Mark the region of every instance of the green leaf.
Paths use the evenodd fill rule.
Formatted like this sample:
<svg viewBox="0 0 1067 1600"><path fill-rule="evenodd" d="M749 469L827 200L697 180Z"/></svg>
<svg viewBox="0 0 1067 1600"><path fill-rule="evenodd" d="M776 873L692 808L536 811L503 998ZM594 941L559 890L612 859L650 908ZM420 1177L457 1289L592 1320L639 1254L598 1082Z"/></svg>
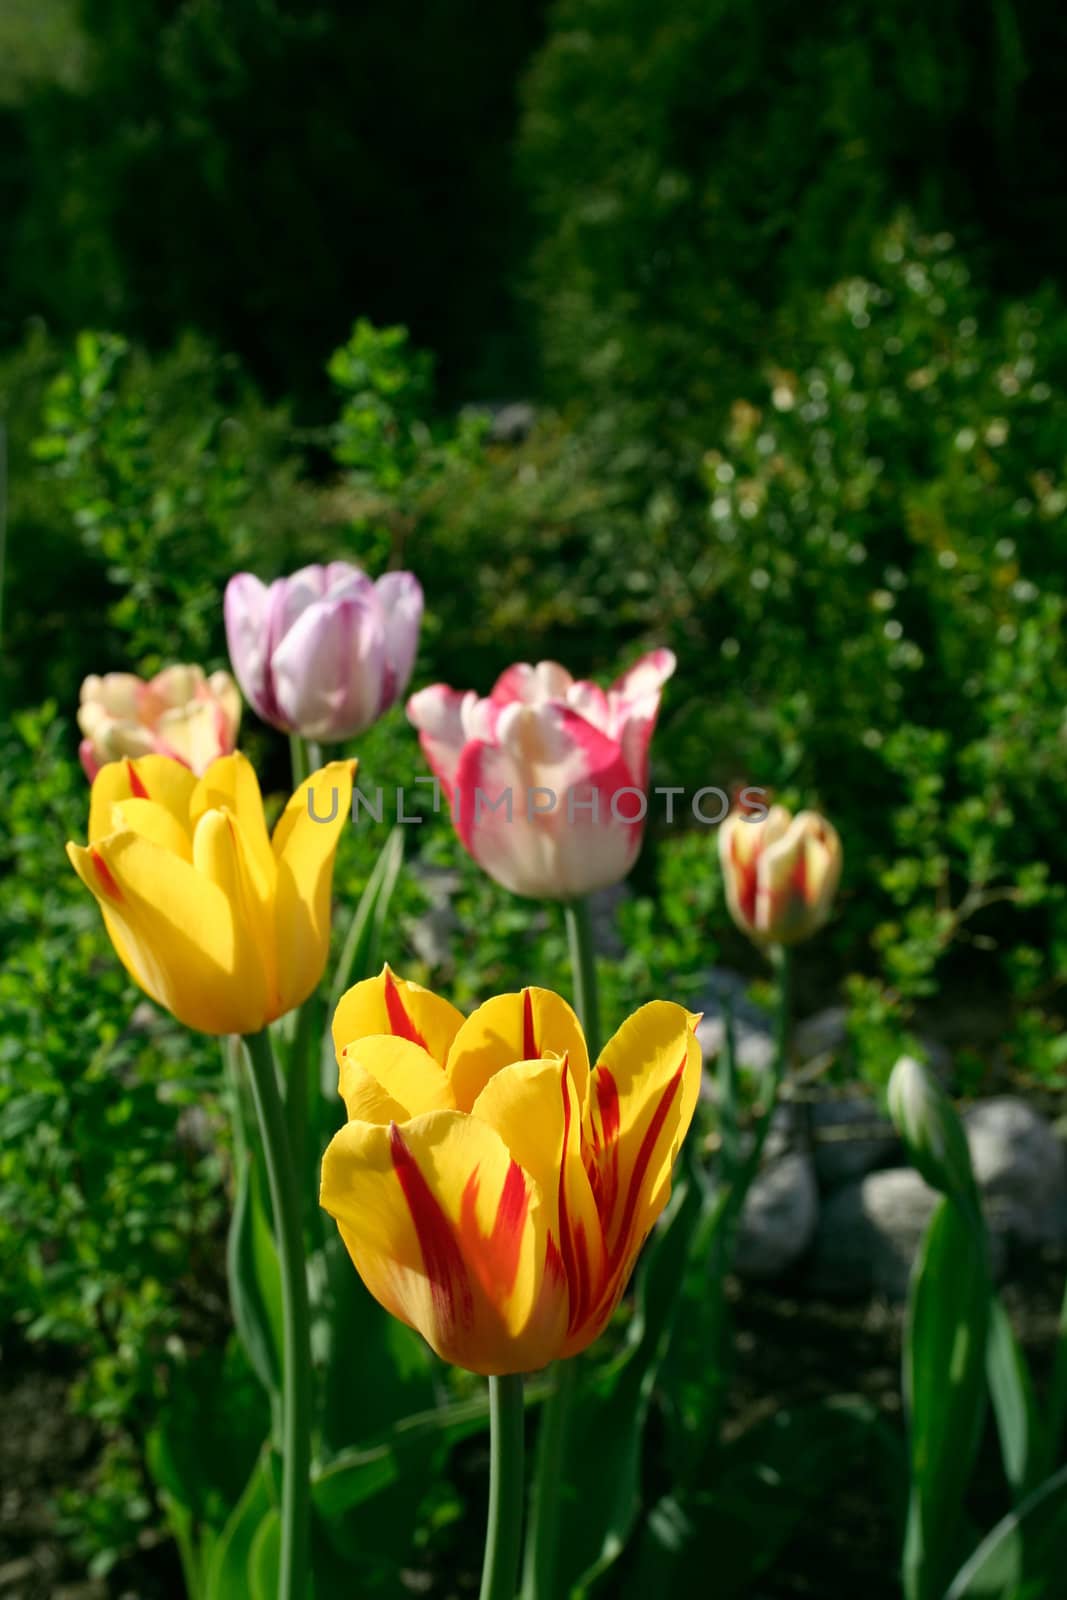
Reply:
<svg viewBox="0 0 1067 1600"><path fill-rule="evenodd" d="M488 1393L484 1389L470 1398L404 1417L379 1438L361 1449L344 1450L312 1477L312 1499L318 1514L328 1521L340 1516L395 1481L404 1469L406 1457L417 1458L441 1445L449 1447L487 1428L489 1419ZM527 1409L545 1399L549 1385L527 1383L525 1395Z"/></svg>
<svg viewBox="0 0 1067 1600"><path fill-rule="evenodd" d="M587 1595L591 1584L617 1560L633 1528L640 1506L640 1481L645 1429L652 1391L679 1304L679 1289L692 1233L702 1210L696 1187L688 1183L677 1190L663 1224L654 1234L638 1267L635 1314L627 1350L619 1362L596 1374L582 1373L569 1418L559 1566L561 1593L577 1597Z"/></svg>
<svg viewBox="0 0 1067 1600"><path fill-rule="evenodd" d="M1045 1462L1047 1471L1052 1472L1059 1462L1064 1428L1067 1423L1067 1284L1066 1282L1058 1321L1056 1349L1048 1402L1045 1443Z"/></svg>
<svg viewBox="0 0 1067 1600"><path fill-rule="evenodd" d="M248 1557L247 1590L251 1600L276 1600L278 1590L281 1538L281 1522L277 1510L272 1509L261 1521L253 1537ZM312 1576L308 1573L306 1593L310 1600L312 1589Z"/></svg>
<svg viewBox="0 0 1067 1600"><path fill-rule="evenodd" d="M235 1338L222 1350L210 1346L172 1373L166 1405L146 1441L146 1462L167 1515L168 1524L178 1544L191 1600L200 1600L217 1540L244 1488L269 1423L266 1402Z"/></svg>
<svg viewBox="0 0 1067 1600"><path fill-rule="evenodd" d="M400 1473L395 1450L387 1443L366 1450L345 1452L312 1478L312 1495L315 1509L327 1522L334 1521L396 1481Z"/></svg>
<svg viewBox="0 0 1067 1600"><path fill-rule="evenodd" d="M251 1365L275 1404L280 1391L283 1343L281 1279L271 1222L267 1192L258 1147L252 1142L246 1153L237 1151L237 1188L227 1244L227 1266L231 1303L237 1328Z"/></svg>
<svg viewBox="0 0 1067 1600"><path fill-rule="evenodd" d="M913 1270L904 1345L904 1391L909 1420L911 1488L903 1561L906 1600L939 1600L957 1557L961 1510L983 1425L985 1390L985 1357L991 1297L984 1244L968 1215L951 1199L945 1198L934 1212Z"/></svg>
<svg viewBox="0 0 1067 1600"><path fill-rule="evenodd" d="M1053 1600L1063 1592L1064 1553L1067 1548L1067 1466L1048 1479L1018 1508L999 1522L955 1575L944 1600Z"/></svg>
<svg viewBox="0 0 1067 1600"><path fill-rule="evenodd" d="M391 831L383 846L365 887L348 930L331 988L329 1009L332 1014L345 991L353 984L373 974L380 958L381 939L403 860L405 839L403 829L397 825Z"/></svg>
<svg viewBox="0 0 1067 1600"><path fill-rule="evenodd" d="M204 1600L231 1600L248 1593L250 1557L258 1531L266 1518L275 1516L274 1489L269 1448L264 1448L249 1479L242 1497L229 1520L215 1549L210 1565Z"/></svg>
<svg viewBox="0 0 1067 1600"><path fill-rule="evenodd" d="M1035 1468L1040 1451L1040 1428L1028 1367L999 1296L992 1299L986 1358L988 1382L999 1435L1004 1469L1016 1504L1025 1499L1034 1487Z"/></svg>
<svg viewBox="0 0 1067 1600"><path fill-rule="evenodd" d="M728 1390L730 1367L730 1309L724 1292L738 1207L735 1185L724 1185L717 1191L704 1191L701 1215L695 1223L680 1281L681 1302L658 1380L669 1438L675 1488L684 1488L693 1478L705 1453L716 1446L721 1413Z"/></svg>
<svg viewBox="0 0 1067 1600"><path fill-rule="evenodd" d="M877 1467L889 1481L902 1465L894 1438L868 1402L845 1399L782 1411L749 1429L731 1445L709 1457L707 1481L684 1497L672 1492L653 1506L628 1564L622 1600L640 1600L653 1593L696 1594L706 1585L708 1551L715 1551L714 1592L716 1600L749 1593L756 1578L769 1570L801 1523L818 1512L835 1484L861 1460L866 1474Z"/></svg>
<svg viewBox="0 0 1067 1600"><path fill-rule="evenodd" d="M401 1418L432 1409L435 1399L436 1359L419 1335L384 1312L362 1283L334 1227L311 1264L316 1275L321 1275L322 1287L314 1312L313 1345L316 1360L322 1367L322 1427L324 1447L329 1454L372 1443Z"/></svg>

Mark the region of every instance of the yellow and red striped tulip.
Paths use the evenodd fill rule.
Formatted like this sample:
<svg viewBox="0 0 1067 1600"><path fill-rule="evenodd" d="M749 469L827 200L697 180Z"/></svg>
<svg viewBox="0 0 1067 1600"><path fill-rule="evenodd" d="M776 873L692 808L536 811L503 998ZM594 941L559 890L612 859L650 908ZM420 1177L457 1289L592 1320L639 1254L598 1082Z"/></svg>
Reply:
<svg viewBox="0 0 1067 1600"><path fill-rule="evenodd" d="M105 763L154 753L173 757L200 775L213 761L235 749L242 708L238 688L230 674L221 670L207 677L199 665L177 664L164 669L147 682L132 674L116 672L86 677L81 687L78 721L83 737L78 751L87 777L92 781Z"/></svg>
<svg viewBox="0 0 1067 1600"><path fill-rule="evenodd" d="M807 939L827 921L840 879L842 852L839 836L831 823L814 811L801 811L794 817L786 807L775 804L763 819L753 820L738 812L731 813L719 830L719 849L729 909L738 928L758 944L792 945Z"/></svg>
<svg viewBox="0 0 1067 1600"><path fill-rule="evenodd" d="M571 1006L551 991L533 988L491 999L465 1020L449 1002L385 970L350 990L339 1004L332 1026L348 1123L334 1136L323 1160L321 1197L369 1291L387 1310L420 1332L442 1359L488 1376L528 1371L582 1351L600 1334L620 1299L642 1244L669 1197L672 1169L697 1101L701 1063L694 1016L679 1005L657 1000L638 1009L609 1041L592 1071L582 1030Z"/></svg>
<svg viewBox="0 0 1067 1600"><path fill-rule="evenodd" d="M334 762L314 774L292 795L270 837L255 770L238 752L215 761L199 780L182 763L157 755L110 763L100 770L91 788L88 848L68 843L67 852L78 874L97 899L117 955L144 991L186 1025L208 1034L253 1033L303 1002L319 984L328 954L333 864L339 835L348 814L355 762Z"/></svg>

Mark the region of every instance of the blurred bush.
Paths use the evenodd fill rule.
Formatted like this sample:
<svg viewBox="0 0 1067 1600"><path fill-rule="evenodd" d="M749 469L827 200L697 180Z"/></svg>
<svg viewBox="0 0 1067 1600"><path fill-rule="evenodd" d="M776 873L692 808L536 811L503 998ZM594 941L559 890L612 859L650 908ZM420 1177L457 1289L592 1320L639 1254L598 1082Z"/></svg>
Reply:
<svg viewBox="0 0 1067 1600"><path fill-rule="evenodd" d="M40 314L65 333L102 323L161 346L191 326L237 352L274 392L324 395L322 363L359 308L382 321L402 317L446 356L449 373L492 382L494 364L514 361L517 346L506 279L514 238L502 195L506 194L516 71L539 33L541 4L512 0L487 10L467 0L443 6L370 4L354 8L338 0L295 5L283 0L77 0L67 21L68 46L50 51L51 78L38 49L0 108L0 246L8 278L0 335L9 342L22 316Z"/></svg>
<svg viewBox="0 0 1067 1600"><path fill-rule="evenodd" d="M652 8L635 0L556 0L548 37L528 73L517 156L534 217L536 243L529 277L546 365L563 397L625 393L649 407L660 431L687 439L745 382L751 363L770 350L777 308L864 266L872 238L903 203L916 210L923 224L962 232L992 271L1012 284L1030 286L1062 271L1067 254L1067 215L1054 152L1062 145L1065 114L1057 69L1067 40L1063 15L1040 0L994 0L975 9L955 0L891 0L875 8L824 1L800 9L784 0L669 0Z"/></svg>
<svg viewBox="0 0 1067 1600"><path fill-rule="evenodd" d="M53 694L61 705L72 704L85 673L119 668L150 671L167 659L219 660L225 651L218 595L229 574L267 550L276 569L296 557L302 536L312 536L319 504L297 476L301 462L285 412L264 407L235 360L218 356L201 339L185 338L172 352L153 361L118 335L83 333L68 351L38 331L0 363L0 422L8 428L10 502L5 614L7 691L24 704Z"/></svg>
<svg viewBox="0 0 1067 1600"><path fill-rule="evenodd" d="M62 858L62 842L84 832L85 782L72 753L71 725L49 708L19 713L0 739L0 800L7 825L0 846L0 935L5 951L0 992L0 1326L16 1326L28 1341L74 1347L80 1363L71 1403L94 1422L102 1452L91 1492L70 1490L63 1496L65 1519L83 1553L100 1572L162 1518L144 1464L144 1440L167 1396L189 1366L217 1353L217 1327L226 1313L226 1284L220 1258L226 1220L227 1130L216 1104L217 1043L184 1033L152 1007L134 1009L137 997L112 953L96 912ZM257 1449L263 1421L257 1414L232 1449ZM246 1372L232 1370L236 1416L238 1392L257 1406Z"/></svg>
<svg viewBox="0 0 1067 1600"><path fill-rule="evenodd" d="M661 782L773 784L787 800L822 803L846 838L846 892L832 962L866 974L853 985L865 1055L880 1072L901 1044L899 1029L945 977L981 971L994 993L1020 1001L1014 1065L1058 1076L1064 1064L1057 1034L1067 924L1062 890L1067 860L1056 808L1067 770L1067 666L1063 652L1067 315L1053 294L1005 304L977 286L949 235L925 236L904 218L877 237L866 272L783 312L769 359L706 436L690 475L623 401L569 422L548 412L519 446L447 444L430 426L423 369L360 367L378 398L359 404L361 469L349 481L356 523L406 528L404 555L419 571L433 610L423 658L430 676L485 689L508 660L555 654L579 671L611 672L643 636L669 642L680 657L654 753ZM1052 1005L1036 1035L1029 1000ZM661 851L678 849L673 830L662 830ZM352 443L342 426L340 460Z"/></svg>

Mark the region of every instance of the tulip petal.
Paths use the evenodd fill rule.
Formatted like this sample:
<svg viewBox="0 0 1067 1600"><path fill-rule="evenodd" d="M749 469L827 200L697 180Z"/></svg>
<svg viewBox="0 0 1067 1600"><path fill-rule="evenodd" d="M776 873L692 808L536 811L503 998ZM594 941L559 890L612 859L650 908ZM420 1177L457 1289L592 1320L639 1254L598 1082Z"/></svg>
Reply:
<svg viewBox="0 0 1067 1600"><path fill-rule="evenodd" d="M167 808L155 801L139 798L115 801L112 807L112 831L130 831L187 861L192 861L192 847L189 834Z"/></svg>
<svg viewBox="0 0 1067 1600"><path fill-rule="evenodd" d="M589 1078L589 1059L583 1032L573 1009L553 991L529 987L521 992L494 997L472 1013L456 1034L448 1054L447 1073L458 1108L469 1111L494 1074L513 1063L550 1055L568 1058L580 1109L584 1108Z"/></svg>
<svg viewBox="0 0 1067 1600"><path fill-rule="evenodd" d="M270 897L262 895L256 881L256 871L241 828L233 814L224 810L209 810L197 822L193 838L193 863L199 873L222 889L233 912L237 981L247 981L261 998L262 1014L268 1021L281 1014L278 992L277 961Z"/></svg>
<svg viewBox="0 0 1067 1600"><path fill-rule="evenodd" d="M378 715L393 704L406 689L412 673L417 652L423 608L423 590L414 575L408 572L389 572L380 577L375 586L384 624L385 660Z"/></svg>
<svg viewBox="0 0 1067 1600"><path fill-rule="evenodd" d="M585 1132L593 1153L591 1177L612 1266L626 1277L634 1256L669 1196L671 1166L691 1121L699 1090L702 1057L691 1016L681 1005L658 1000L640 1007L609 1040L592 1074Z"/></svg>
<svg viewBox="0 0 1067 1600"><path fill-rule="evenodd" d="M348 1120L384 1125L407 1120L407 1110L395 1100L370 1073L343 1054L339 1070L339 1093L344 1104Z"/></svg>
<svg viewBox="0 0 1067 1600"><path fill-rule="evenodd" d="M452 814L460 840L482 868L510 891L535 898L571 899L620 881L629 872L641 845L640 805L634 795L622 795L613 814L613 799L634 783L617 745L571 709L555 702L538 707L514 703L502 709L493 743L474 741L465 746L457 770Z"/></svg>
<svg viewBox="0 0 1067 1600"><path fill-rule="evenodd" d="M675 670L676 658L669 649L660 648L645 655L613 685L608 697L612 711L614 735L621 745L622 753L635 785L642 788L647 787L649 767L649 747L658 716L663 685Z"/></svg>
<svg viewBox="0 0 1067 1600"><path fill-rule="evenodd" d="M326 963L329 946L332 878L337 841L349 816L355 761L333 761L306 780L292 796L275 828L271 844L277 867L275 930L282 1011L286 1011L302 1003L318 985Z"/></svg>
<svg viewBox="0 0 1067 1600"><path fill-rule="evenodd" d="M309 738L334 740L351 737L369 727L379 714L385 668L385 629L380 607L372 585L364 578L365 589L336 599L332 596L309 605L288 630L272 657L273 682L278 704L288 723Z"/></svg>
<svg viewBox="0 0 1067 1600"><path fill-rule="evenodd" d="M351 1121L333 1138L323 1158L321 1204L336 1218L344 1241L368 1289L385 1308L419 1331L442 1359L490 1376L544 1365L553 1353L533 1315L541 1300L545 1253L544 1215L539 1188L510 1155L503 1141L491 1128L457 1112L441 1111L387 1127Z"/></svg>
<svg viewBox="0 0 1067 1600"><path fill-rule="evenodd" d="M216 705L219 722L219 746L225 751L232 751L236 742L242 716L242 704L238 687L229 673L220 670L212 674L208 681L208 689Z"/></svg>
<svg viewBox="0 0 1067 1600"><path fill-rule="evenodd" d="M422 1046L443 1068L451 1045L464 1020L462 1014L446 1000L419 985L398 977L386 965L380 974L354 985L341 998L334 1015L332 1029L335 1051L339 1064L346 1045L371 1035L392 1034Z"/></svg>
<svg viewBox="0 0 1067 1600"><path fill-rule="evenodd" d="M416 693L407 702L406 713L410 722L418 730L420 745L430 767L450 798L460 758L467 738L463 718L464 704L475 697L452 689L443 684L435 684Z"/></svg>
<svg viewBox="0 0 1067 1600"><path fill-rule="evenodd" d="M490 694L493 703L502 706L517 702L535 705L554 700L565 700L574 682L569 671L557 662L546 660L533 665L529 663L516 663L506 669L497 679Z"/></svg>
<svg viewBox="0 0 1067 1600"><path fill-rule="evenodd" d="M401 1036L391 1035L373 1035L350 1042L342 1052L339 1070L339 1089L350 1119L361 1117L365 1120L407 1120L414 1116L436 1110L455 1109L453 1095L442 1067L424 1048ZM371 1077L400 1112L392 1111L389 1117L368 1116L349 1105L349 1090L354 1102L357 1091L366 1097L363 1075Z"/></svg>
<svg viewBox="0 0 1067 1600"><path fill-rule="evenodd" d="M266 825L259 781L252 763L239 751L213 761L196 785L189 803L190 823L194 827L207 810L226 810L236 819L249 860L255 894L262 914L267 916L277 879L277 868Z"/></svg>
<svg viewBox="0 0 1067 1600"><path fill-rule="evenodd" d="M238 573L229 579L224 596L224 618L229 656L244 698L263 720L274 723L279 719L270 676L270 654L271 642L268 623L273 591L251 573Z"/></svg>
<svg viewBox="0 0 1067 1600"><path fill-rule="evenodd" d="M583 1328L602 1301L601 1287L605 1266L605 1248L601 1222L581 1152L581 1118L577 1089L565 1060L531 1060L508 1065L491 1078L473 1105L472 1116L492 1126L501 1135L513 1158L537 1182L544 1197L550 1239L559 1251L567 1285L568 1310L567 1329L572 1334ZM584 1342L589 1342L603 1326L603 1320Z"/></svg>
<svg viewBox="0 0 1067 1600"><path fill-rule="evenodd" d="M68 854L83 883L90 889L117 930L116 948L141 988L189 1027L211 1034L255 1032L265 1023L263 987L255 972L244 970L233 908L219 884L208 880L190 863L132 833L122 831L86 848L68 844Z"/></svg>
<svg viewBox="0 0 1067 1600"><path fill-rule="evenodd" d="M190 803L196 784L196 778L188 768L170 758L155 753L135 759L111 762L102 767L93 782L90 798L88 840L92 843L113 831L112 812L114 803L134 798L150 800L164 806L191 837Z"/></svg>

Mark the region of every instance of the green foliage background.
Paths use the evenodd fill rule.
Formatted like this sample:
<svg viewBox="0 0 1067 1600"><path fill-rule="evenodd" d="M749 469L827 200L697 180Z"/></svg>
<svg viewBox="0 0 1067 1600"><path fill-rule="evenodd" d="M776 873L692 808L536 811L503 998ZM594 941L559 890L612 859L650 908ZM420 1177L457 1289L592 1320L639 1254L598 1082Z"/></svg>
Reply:
<svg viewBox="0 0 1067 1600"><path fill-rule="evenodd" d="M959 1086L1064 1086L1063 981L1067 958L1065 575L1067 571L1067 340L1062 11L1040 0L787 6L776 0L563 0L492 7L188 0L44 0L0 12L0 412L7 458L0 929L5 943L0 1059L0 1252L3 1313L31 1339L73 1343L81 1361L80 1399L108 1441L98 1492L72 1510L84 1551L106 1568L156 1513L138 1439L205 1350L229 1172L213 1053L137 1005L60 851L85 825L73 713L85 673L189 659L224 665L220 591L238 567L269 576L332 556L416 570L429 602L416 681L487 687L510 660L553 656L606 679L651 642L679 654L653 754L659 784L760 783L833 816L847 852L840 913L800 968L804 1005L848 1001L852 1068L879 1081L913 1033L942 1032L955 1046ZM530 976L565 983L562 930L499 894L464 860L441 819L413 831L389 959L467 1003ZM608 979L606 1015L654 989L695 1000L714 960L760 970L725 924L711 831L657 823L617 920L627 953ZM368 782L405 783L422 769L415 741L397 711L359 749ZM459 872L450 951L431 959L412 932L433 903L434 871ZM287 783L285 750L249 713L244 737L273 793ZM353 902L381 839L346 838L338 898ZM492 409L515 398L533 402L533 426L506 440ZM441 1542L457 1512L437 1507Z"/></svg>

